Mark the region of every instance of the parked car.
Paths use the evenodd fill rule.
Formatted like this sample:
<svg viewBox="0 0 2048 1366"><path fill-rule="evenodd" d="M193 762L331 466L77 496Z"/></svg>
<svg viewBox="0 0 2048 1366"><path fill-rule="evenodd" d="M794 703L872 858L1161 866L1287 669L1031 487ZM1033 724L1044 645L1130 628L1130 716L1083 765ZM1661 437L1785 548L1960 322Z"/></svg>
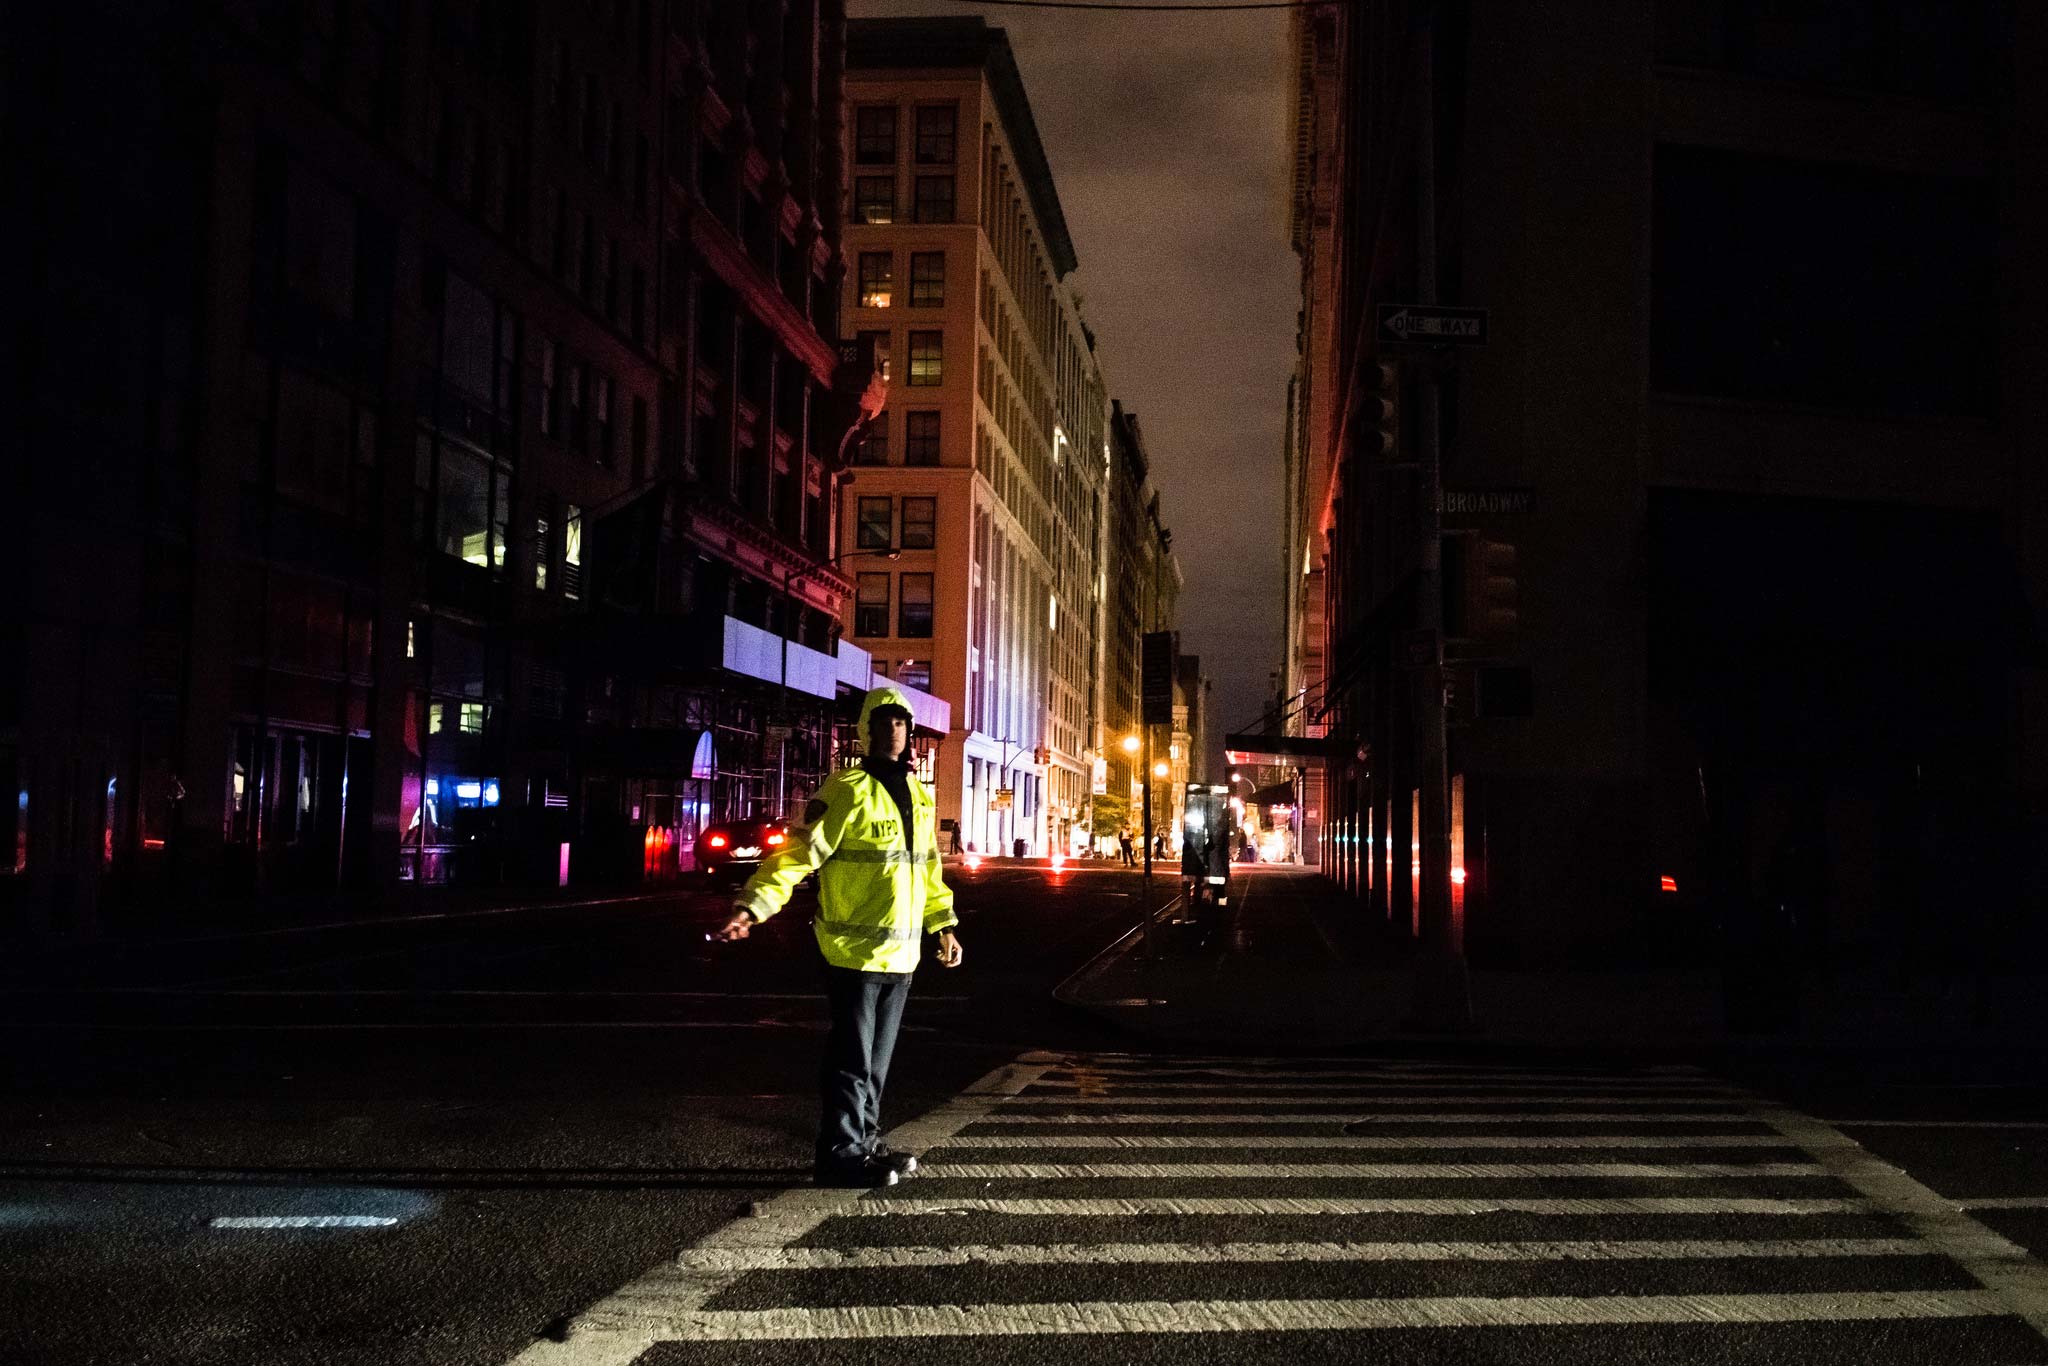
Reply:
<svg viewBox="0 0 2048 1366"><path fill-rule="evenodd" d="M789 827L781 822L765 820L745 820L714 824L706 827L698 837L695 847L696 866L714 881L742 879L747 876L767 857L780 851L789 839Z"/></svg>

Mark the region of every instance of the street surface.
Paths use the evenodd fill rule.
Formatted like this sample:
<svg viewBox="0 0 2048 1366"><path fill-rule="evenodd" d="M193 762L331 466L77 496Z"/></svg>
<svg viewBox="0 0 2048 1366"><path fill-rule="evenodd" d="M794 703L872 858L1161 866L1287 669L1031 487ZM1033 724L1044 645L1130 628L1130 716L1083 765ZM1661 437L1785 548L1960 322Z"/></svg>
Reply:
<svg viewBox="0 0 2048 1366"><path fill-rule="evenodd" d="M0 1254L10 1271L0 1362L45 1363L717 1363L814 1361L1167 1361L2048 1363L2048 1294L2038 1256L2048 1245L2048 1094L2024 1067L1954 1069L1916 1058L1648 1058L1456 1049L1319 1052L1287 1048L1283 1029L1236 1052L1172 1052L1055 1002L1052 989L1136 923L1136 874L991 865L947 873L962 891L964 967L920 970L889 1091L893 1143L924 1152L925 1169L890 1192L816 1192L807 1183L822 1010L801 902L739 946L705 944L729 898L695 891L652 900L163 947L41 967L0 996L8 1062L0 1108ZM1258 868L1217 936L1254 946L1289 900L1326 894L1311 875Z"/></svg>

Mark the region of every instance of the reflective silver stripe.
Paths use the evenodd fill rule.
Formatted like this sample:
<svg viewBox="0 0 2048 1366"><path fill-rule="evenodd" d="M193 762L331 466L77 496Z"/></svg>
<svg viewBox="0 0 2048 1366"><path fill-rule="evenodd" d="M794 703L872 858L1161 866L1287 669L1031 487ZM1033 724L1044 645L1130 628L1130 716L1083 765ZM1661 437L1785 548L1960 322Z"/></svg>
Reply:
<svg viewBox="0 0 2048 1366"><path fill-rule="evenodd" d="M891 864L899 863L918 865L934 860L937 856L923 853L912 853L904 850L890 849L847 848L842 847L833 855L835 859L858 863Z"/></svg>
<svg viewBox="0 0 2048 1366"><path fill-rule="evenodd" d="M916 941L922 932L916 926L899 928L885 925L864 925L853 922L828 920L820 918L815 923L822 930L828 933L879 942Z"/></svg>

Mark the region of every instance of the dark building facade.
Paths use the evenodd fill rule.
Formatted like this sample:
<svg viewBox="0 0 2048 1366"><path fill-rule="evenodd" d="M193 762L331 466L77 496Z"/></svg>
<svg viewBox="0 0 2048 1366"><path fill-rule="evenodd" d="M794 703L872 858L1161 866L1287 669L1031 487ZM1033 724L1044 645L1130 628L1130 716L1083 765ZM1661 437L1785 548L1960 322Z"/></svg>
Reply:
<svg viewBox="0 0 2048 1366"><path fill-rule="evenodd" d="M2034 336L2048 286L2035 251L2048 209L2032 153L2048 130L2041 78L2048 33L2035 6L1892 0L1867 5L1755 6L1724 0L1515 5L1379 0L1307 9L1296 20L1294 243L1303 260L1303 317L1287 449L1289 642L1277 715L1328 758L1308 797L1323 866L1375 916L1417 924L1420 711L1413 664L1439 614L1448 686L1452 898L1474 961L1556 963L1645 951L1707 952L1730 927L1768 919L1783 951L1830 961L1995 948L2032 926L2042 898L2043 692L2037 616L2048 574L2048 507L2039 482L2045 354ZM1453 358L1379 338L1374 307L1427 301L1490 308L1490 340ZM1440 397L1442 611L1424 612L1421 549L1436 524L1422 481L1432 393ZM1434 280L1425 280L1424 207L1434 219Z"/></svg>
<svg viewBox="0 0 2048 1366"><path fill-rule="evenodd" d="M249 896L438 883L614 882L674 875L708 820L798 810L846 740L844 699L870 682L866 656L839 642L834 484L852 412L834 392L841 271L843 5L837 0L277 5L70 6L64 18L9 19L7 91L22 184L38 190L12 347L27 459L14 467L22 597L0 669L0 764L14 817L6 912L17 927L83 935L111 916L164 917Z"/></svg>

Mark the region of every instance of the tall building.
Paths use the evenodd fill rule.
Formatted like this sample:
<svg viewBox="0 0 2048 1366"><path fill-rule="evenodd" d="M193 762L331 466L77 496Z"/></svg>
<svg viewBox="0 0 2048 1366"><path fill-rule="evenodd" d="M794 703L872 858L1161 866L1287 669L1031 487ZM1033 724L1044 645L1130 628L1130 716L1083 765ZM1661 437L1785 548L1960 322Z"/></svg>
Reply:
<svg viewBox="0 0 2048 1366"><path fill-rule="evenodd" d="M1294 232L1305 302L1287 453L1289 642L1280 710L1326 757L1322 863L1376 915L1415 925L1420 738L1429 713L1414 683L1437 614L1448 669L1452 900L1474 959L1539 964L1659 949L1707 952L1714 926L1778 907L1812 955L1970 950L2019 929L1984 919L2040 902L2047 757L2038 609L2048 576L2048 500L2031 472L2048 431L2048 360L2035 337L2048 277L2034 244L2048 228L2048 198L2025 153L2047 137L2048 18L2037 7L1902 0L1864 6L1770 7L1716 0L1533 6L1378 0L1309 8L1296 17ZM1427 302L1490 308L1488 342L1441 358L1377 327L1376 305ZM1433 437L1441 446L1442 613L1418 595L1422 549L1438 522L1417 481Z"/></svg>
<svg viewBox="0 0 2048 1366"><path fill-rule="evenodd" d="M1111 401L1111 463L1107 501L1110 557L1105 567L1108 579L1106 614L1111 625L1104 702L1107 791L1124 799L1129 826L1136 832L1141 822L1147 783L1151 786L1154 831L1175 831L1183 793L1174 781L1174 728L1170 720L1147 727L1142 721L1142 637L1175 629L1183 576L1162 518L1160 497L1151 480L1150 462L1139 418ZM1145 770L1143 742L1149 728L1155 770Z"/></svg>
<svg viewBox="0 0 2048 1366"><path fill-rule="evenodd" d="M890 674L951 701L953 727L936 765L938 812L977 851L1069 849L1088 818L1094 773L1097 670L1105 623L1099 551L1108 459L1108 414L1101 371L1068 281L1077 258L1006 34L977 19L859 21L849 27L846 148L851 170L845 302L849 329L889 358L889 406L861 440L842 511L853 589L845 609L846 632Z"/></svg>
<svg viewBox="0 0 2048 1366"><path fill-rule="evenodd" d="M708 819L794 811L845 748L849 698L870 681L866 653L840 642L834 472L850 411L834 394L841 274L843 17L839 2L281 6L233 0L209 7L72 5L6 42L12 122L58 131L22 143L21 182L40 185L15 316L22 446L51 454L20 469L27 612L9 618L0 731L13 848L5 894L45 930L89 932L106 897L159 915L237 895L451 881L617 880L674 875ZM934 735L951 728L946 705L930 698L919 720Z"/></svg>

